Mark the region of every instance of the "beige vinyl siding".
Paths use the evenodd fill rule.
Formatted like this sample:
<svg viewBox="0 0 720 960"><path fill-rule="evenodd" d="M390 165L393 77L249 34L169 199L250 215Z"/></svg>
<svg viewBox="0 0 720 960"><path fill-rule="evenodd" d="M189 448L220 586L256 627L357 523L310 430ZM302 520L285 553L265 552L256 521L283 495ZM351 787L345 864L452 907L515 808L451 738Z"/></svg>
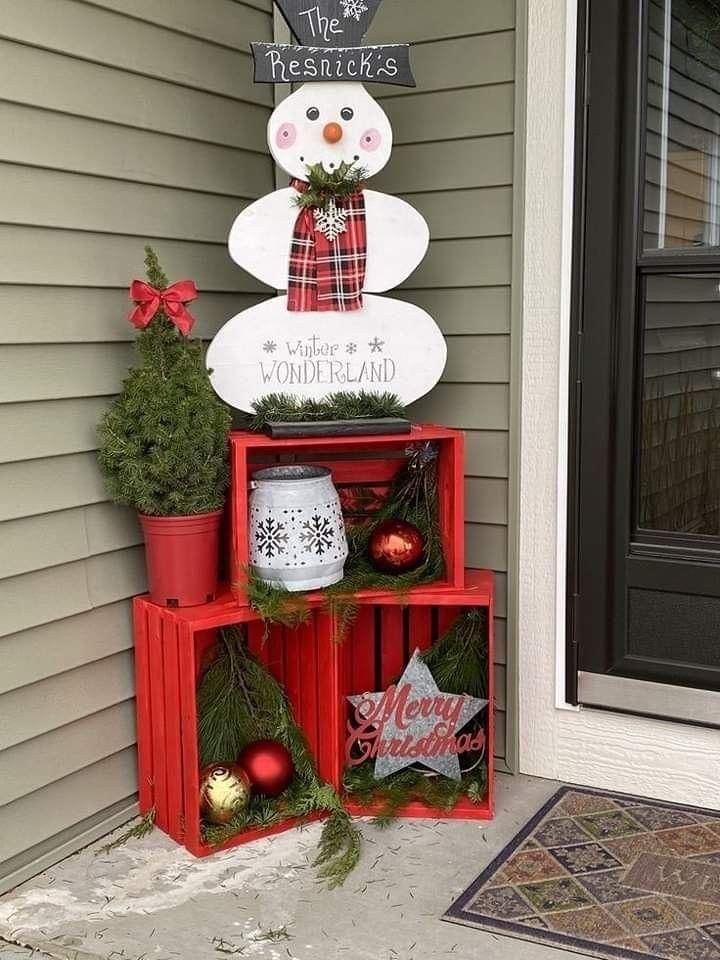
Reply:
<svg viewBox="0 0 720 960"><path fill-rule="evenodd" d="M273 172L264 141L272 90L253 86L248 43L272 37L271 0L5 0L0 28L0 230L0 677L0 891L126 819L134 808L136 786L134 698L130 598L145 588L142 540L134 514L108 503L95 461L96 421L119 388L132 356L133 329L126 323L128 278L141 274L144 243L154 243L172 279L192 276L204 293L194 308L201 336L210 338L228 318L268 293L230 263L225 244L232 219L247 203L273 189Z"/></svg>
<svg viewBox="0 0 720 960"><path fill-rule="evenodd" d="M473 3L462 0L384 0L368 38L370 42L413 42L412 60L418 86L415 90L378 86L373 89L391 118L396 141L390 166L373 183L376 188L401 195L423 213L430 225L432 240L428 258L395 295L419 304L434 316L448 339L448 364L441 384L412 410L415 416L467 430L467 556L469 567L489 567L498 573L497 648L496 663L498 735L497 753L501 759L509 756L506 740L513 735L507 724L507 639L508 495L509 462L514 131L515 0L485 0Z"/></svg>

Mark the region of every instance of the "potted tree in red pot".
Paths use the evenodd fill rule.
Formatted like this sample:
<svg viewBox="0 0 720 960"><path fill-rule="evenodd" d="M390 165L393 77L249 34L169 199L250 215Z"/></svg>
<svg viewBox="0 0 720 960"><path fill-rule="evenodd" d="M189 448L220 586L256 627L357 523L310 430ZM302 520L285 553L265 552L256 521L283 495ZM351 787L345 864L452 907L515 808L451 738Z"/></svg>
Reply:
<svg viewBox="0 0 720 960"><path fill-rule="evenodd" d="M130 291L136 305L129 320L141 330L136 342L137 363L130 371L120 395L103 418L99 430L99 460L112 498L137 509L144 532L150 594L155 602L169 606L193 606L214 599L218 581L220 528L228 476L228 437L231 424L230 412L212 390L205 366L203 344L189 337L194 320L184 306L198 295L193 283L187 280L170 286L153 249L146 247L147 283L135 280Z"/></svg>

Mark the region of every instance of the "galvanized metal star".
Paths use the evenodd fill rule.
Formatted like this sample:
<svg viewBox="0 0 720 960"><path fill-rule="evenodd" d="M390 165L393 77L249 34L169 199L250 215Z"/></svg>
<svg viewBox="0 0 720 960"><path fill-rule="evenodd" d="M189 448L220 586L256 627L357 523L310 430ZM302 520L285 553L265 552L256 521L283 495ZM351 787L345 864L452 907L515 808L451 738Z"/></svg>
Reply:
<svg viewBox="0 0 720 960"><path fill-rule="evenodd" d="M380 719L382 738L386 741L397 740L402 742L411 737L415 742L432 736L439 723L438 711L452 713L450 701L457 702L459 696L444 693L440 691L429 669L420 656L420 651L416 650L396 686L399 692L407 685L411 688L406 702L432 701L437 709L430 712L420 710L412 718L405 716L399 725L396 710ZM416 756L380 754L376 758L375 778L379 780L417 763L421 764L438 773L457 781L462 780L458 753L449 751L441 754ZM468 696L464 696L456 718L448 724L447 737L454 737L479 713L488 705L489 701ZM349 702L356 708L362 707L365 718L370 716L373 708L377 709L387 696L387 691L348 697Z"/></svg>

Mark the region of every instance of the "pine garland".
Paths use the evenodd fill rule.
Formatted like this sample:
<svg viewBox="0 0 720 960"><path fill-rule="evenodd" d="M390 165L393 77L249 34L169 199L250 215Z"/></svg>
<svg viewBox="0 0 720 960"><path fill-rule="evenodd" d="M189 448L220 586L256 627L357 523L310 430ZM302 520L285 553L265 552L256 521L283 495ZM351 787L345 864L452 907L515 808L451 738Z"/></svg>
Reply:
<svg viewBox="0 0 720 960"><path fill-rule="evenodd" d="M253 797L248 810L225 826L202 825L205 842L215 846L252 827L267 827L283 820L318 813L331 814L324 826L317 860L318 876L330 887L341 885L358 862L361 848L361 837L333 787L319 779L304 735L294 721L291 708L283 689L266 668L248 652L244 631L234 627L221 633L222 653L203 674L198 691L198 735L201 766L235 759L248 744L261 739L274 739L285 745L293 757L295 772L293 784L279 799Z"/></svg>
<svg viewBox="0 0 720 960"><path fill-rule="evenodd" d="M377 782L374 777L374 762L365 763L360 766L346 770L343 783L345 791L353 800L369 806L377 803L381 806L373 821L378 826L385 827L395 820L403 808L414 802L422 802L433 808L448 812L452 810L462 796L468 796L474 804L482 803L487 787L487 769L484 761L479 767L463 777L459 782L440 776L430 776L417 770L409 769L399 772Z"/></svg>
<svg viewBox="0 0 720 960"><path fill-rule="evenodd" d="M322 164L318 164L307 167L307 181L309 185L307 190L299 194L294 200L295 204L302 209L311 207L325 209L330 200L341 200L361 190L367 177L367 170L356 166L354 162L349 164L345 162L341 162L337 169L330 173L326 172Z"/></svg>
<svg viewBox="0 0 720 960"><path fill-rule="evenodd" d="M121 393L104 417L99 428L99 460L111 498L152 516L185 516L215 511L223 506L228 478L228 440L231 423L230 412L214 393L205 367L203 343L182 336L161 309L136 339L136 352L139 363L130 370ZM158 289L167 289L168 280L152 247L146 247L147 280Z"/></svg>
<svg viewBox="0 0 720 960"><path fill-rule="evenodd" d="M390 393L378 393L366 391L333 393L320 400L301 399L293 395L280 393L267 395L253 403L254 414L248 422L248 429L257 432L262 432L270 422L298 423L328 421L343 421L359 419L379 419L405 417L405 409L397 396Z"/></svg>

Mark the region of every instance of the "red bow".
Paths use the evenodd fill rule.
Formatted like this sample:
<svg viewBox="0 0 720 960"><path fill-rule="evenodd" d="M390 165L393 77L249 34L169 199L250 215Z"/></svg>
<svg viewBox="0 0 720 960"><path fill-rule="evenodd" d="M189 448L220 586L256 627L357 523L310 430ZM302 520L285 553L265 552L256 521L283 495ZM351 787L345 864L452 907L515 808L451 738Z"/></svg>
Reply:
<svg viewBox="0 0 720 960"><path fill-rule="evenodd" d="M129 320L138 329L146 328L161 308L171 321L184 336L188 336L196 320L185 307L185 304L198 298L198 291L193 280L180 281L161 291L140 280L133 280L130 290L130 297L137 305L130 314Z"/></svg>

